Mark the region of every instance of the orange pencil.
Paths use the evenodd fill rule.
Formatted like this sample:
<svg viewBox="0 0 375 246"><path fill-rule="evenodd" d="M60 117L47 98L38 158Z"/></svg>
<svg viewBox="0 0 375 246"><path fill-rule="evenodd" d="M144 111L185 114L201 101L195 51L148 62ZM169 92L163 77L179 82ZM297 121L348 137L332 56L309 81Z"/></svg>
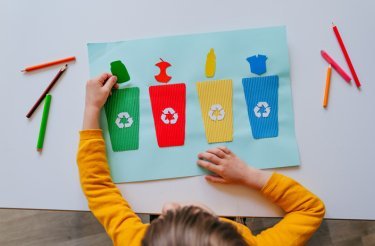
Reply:
<svg viewBox="0 0 375 246"><path fill-rule="evenodd" d="M69 57L53 61L40 64L28 67L27 67L23 70L20 71L22 72L28 72L39 69L51 66L58 64L65 63L70 61L74 61L76 58L74 56L70 56L72 57Z"/></svg>
<svg viewBox="0 0 375 246"><path fill-rule="evenodd" d="M325 90L324 94L323 107L326 108L328 104L328 99L330 87L331 73L332 68L330 64L327 69L326 77L326 81Z"/></svg>

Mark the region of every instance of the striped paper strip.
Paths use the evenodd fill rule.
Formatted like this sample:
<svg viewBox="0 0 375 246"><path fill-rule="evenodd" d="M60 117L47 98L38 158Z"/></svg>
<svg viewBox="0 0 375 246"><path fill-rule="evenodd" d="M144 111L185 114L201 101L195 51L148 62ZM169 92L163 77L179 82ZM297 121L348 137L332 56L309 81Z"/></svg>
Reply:
<svg viewBox="0 0 375 246"><path fill-rule="evenodd" d="M113 90L111 95L108 99L105 105L105 111L107 119L108 127L109 132L113 151L120 151L135 150L139 148L139 125L140 121L139 102L139 97L140 91L138 87L132 87L123 89Z"/></svg>
<svg viewBox="0 0 375 246"><path fill-rule="evenodd" d="M151 86L149 87L149 91L157 139L158 145L160 147L167 147L184 145L185 137L185 121L186 99L186 87L184 83L174 84Z"/></svg>
<svg viewBox="0 0 375 246"><path fill-rule="evenodd" d="M243 78L242 82L247 106L248 110L248 114L250 123L252 134L255 139L277 137L278 135L278 97L279 77L275 75L273 76L258 77L248 78Z"/></svg>
<svg viewBox="0 0 375 246"><path fill-rule="evenodd" d="M233 98L232 80L213 80L211 81L197 82L197 87L202 116L204 124L207 141L208 143L225 142L229 142L233 140L233 121L232 96Z"/></svg>

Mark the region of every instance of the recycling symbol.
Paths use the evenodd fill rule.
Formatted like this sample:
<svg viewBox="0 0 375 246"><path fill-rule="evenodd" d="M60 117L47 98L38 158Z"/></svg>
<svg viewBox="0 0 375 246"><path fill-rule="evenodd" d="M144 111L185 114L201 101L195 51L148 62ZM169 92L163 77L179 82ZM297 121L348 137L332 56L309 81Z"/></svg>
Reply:
<svg viewBox="0 0 375 246"><path fill-rule="evenodd" d="M271 111L271 107L269 106L267 102L258 102L256 106L254 108L254 113L257 118L262 118L260 117L266 118L268 117Z"/></svg>
<svg viewBox="0 0 375 246"><path fill-rule="evenodd" d="M133 123L133 118L131 117L130 116L128 112L120 112L118 115L118 116L115 122L118 127L121 128L125 128L123 127L127 128L131 127ZM121 122L125 117L126 121L127 122L123 123Z"/></svg>
<svg viewBox="0 0 375 246"><path fill-rule="evenodd" d="M175 124L177 122L178 118L178 113L176 113L174 109L170 107L166 107L162 112L163 112L161 116L161 120L162 120L164 124ZM167 116L168 114L168 118Z"/></svg>
<svg viewBox="0 0 375 246"><path fill-rule="evenodd" d="M225 112L223 108L220 104L215 104L211 106L209 111L208 113L211 120L216 121L218 120L219 121L223 120L225 115Z"/></svg>

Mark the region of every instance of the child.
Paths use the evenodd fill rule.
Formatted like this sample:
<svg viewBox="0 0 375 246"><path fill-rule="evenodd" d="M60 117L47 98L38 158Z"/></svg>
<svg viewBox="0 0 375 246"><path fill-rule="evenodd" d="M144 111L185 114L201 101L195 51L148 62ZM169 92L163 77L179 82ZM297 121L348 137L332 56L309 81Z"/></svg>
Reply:
<svg viewBox="0 0 375 246"><path fill-rule="evenodd" d="M322 221L325 211L324 205L321 200L295 181L283 175L255 169L248 166L226 147L213 148L197 155L197 164L215 173L215 175L207 175L206 180L213 183L230 184L239 184L259 191L272 202L281 207L286 213L285 217L276 225L255 236L251 232L246 226L223 218L219 218L211 211L203 206L191 205L182 205L171 203L164 206L161 216L150 224L143 224L123 197L111 179L106 157L105 145L99 123L99 115L102 108L113 87L117 88L116 77L106 73L87 82L83 129L80 133L80 140L77 158L82 189L87 198L90 209L106 230L115 245L156 245L160 246L179 245L282 245L303 245L317 229Z"/></svg>

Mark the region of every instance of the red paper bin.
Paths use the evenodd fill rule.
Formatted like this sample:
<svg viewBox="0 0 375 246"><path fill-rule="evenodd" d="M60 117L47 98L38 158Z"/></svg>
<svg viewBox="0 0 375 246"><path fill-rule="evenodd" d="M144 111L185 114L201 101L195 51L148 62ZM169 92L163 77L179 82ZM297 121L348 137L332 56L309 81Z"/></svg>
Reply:
<svg viewBox="0 0 375 246"><path fill-rule="evenodd" d="M186 120L185 116L186 104L186 87L184 83L174 84L151 86L149 88L149 92L150 96L156 134L158 145L160 147L167 147L184 145L185 137L185 124Z"/></svg>

